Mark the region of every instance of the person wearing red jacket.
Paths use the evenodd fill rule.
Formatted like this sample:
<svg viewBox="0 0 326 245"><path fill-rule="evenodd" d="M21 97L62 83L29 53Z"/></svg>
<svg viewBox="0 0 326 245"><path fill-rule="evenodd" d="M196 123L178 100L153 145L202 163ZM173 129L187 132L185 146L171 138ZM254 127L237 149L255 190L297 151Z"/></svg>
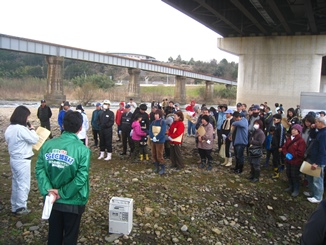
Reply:
<svg viewBox="0 0 326 245"><path fill-rule="evenodd" d="M120 102L119 104L119 108L117 109L115 119L115 123L117 124L117 128L118 140L116 141L121 141L121 119L122 115L124 112L124 102Z"/></svg>
<svg viewBox="0 0 326 245"><path fill-rule="evenodd" d="M187 113L188 125L188 136L195 136L196 132L195 125L196 127L196 120L192 119L195 117L196 113L195 109L194 108L196 104L196 102L195 100L191 100L190 104L188 106L187 105L185 109Z"/></svg>
<svg viewBox="0 0 326 245"><path fill-rule="evenodd" d="M289 183L289 187L285 191L291 192L292 197L295 197L299 195L300 177L300 168L304 158L304 153L306 148L306 144L304 140L301 136L302 131L302 127L298 124L294 124L291 128L291 136L287 138L286 143L282 146L282 151L285 157L286 167L286 174L288 178Z"/></svg>
<svg viewBox="0 0 326 245"><path fill-rule="evenodd" d="M181 146L183 138L183 136L185 128L183 121L184 121L184 116L182 112L177 110L174 114L173 122L170 127L168 133L168 137L170 144L170 159L172 163L172 167L177 169L178 170L184 168L184 165L181 153Z"/></svg>

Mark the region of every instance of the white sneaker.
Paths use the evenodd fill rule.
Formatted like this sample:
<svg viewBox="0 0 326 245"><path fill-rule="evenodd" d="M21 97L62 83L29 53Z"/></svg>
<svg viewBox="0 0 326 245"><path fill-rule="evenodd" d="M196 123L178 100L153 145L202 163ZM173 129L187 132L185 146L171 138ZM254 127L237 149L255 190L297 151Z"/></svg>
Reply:
<svg viewBox="0 0 326 245"><path fill-rule="evenodd" d="M304 195L308 197L311 197L312 196L310 192L304 191L306 192L303 192Z"/></svg>
<svg viewBox="0 0 326 245"><path fill-rule="evenodd" d="M322 201L320 200L315 199L317 198L312 197L311 198L307 198L308 201L312 203L319 203Z"/></svg>

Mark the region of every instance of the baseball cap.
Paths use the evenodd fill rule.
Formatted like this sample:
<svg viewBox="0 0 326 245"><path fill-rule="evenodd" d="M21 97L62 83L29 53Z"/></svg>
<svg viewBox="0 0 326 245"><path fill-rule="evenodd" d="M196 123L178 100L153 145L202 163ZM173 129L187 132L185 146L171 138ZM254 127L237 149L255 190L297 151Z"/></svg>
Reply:
<svg viewBox="0 0 326 245"><path fill-rule="evenodd" d="M101 106L101 103L97 102L99 103L96 103L96 107Z"/></svg>
<svg viewBox="0 0 326 245"><path fill-rule="evenodd" d="M226 114L229 114L227 113L232 114L233 114L233 110L229 109L223 112Z"/></svg>
<svg viewBox="0 0 326 245"><path fill-rule="evenodd" d="M242 106L242 103L239 102L239 104L238 102L236 106L238 107Z"/></svg>
<svg viewBox="0 0 326 245"><path fill-rule="evenodd" d="M254 104L256 105L252 106L252 109L255 110L260 110L260 106L258 104Z"/></svg>
<svg viewBox="0 0 326 245"><path fill-rule="evenodd" d="M42 98L41 103L45 103L47 102L43 99Z"/></svg>
<svg viewBox="0 0 326 245"><path fill-rule="evenodd" d="M179 107L179 104L177 103L175 103L174 106Z"/></svg>
<svg viewBox="0 0 326 245"><path fill-rule="evenodd" d="M126 104L125 107L127 109L131 107L129 104Z"/></svg>
<svg viewBox="0 0 326 245"><path fill-rule="evenodd" d="M67 101L65 101L64 104L64 106L70 106L70 103Z"/></svg>

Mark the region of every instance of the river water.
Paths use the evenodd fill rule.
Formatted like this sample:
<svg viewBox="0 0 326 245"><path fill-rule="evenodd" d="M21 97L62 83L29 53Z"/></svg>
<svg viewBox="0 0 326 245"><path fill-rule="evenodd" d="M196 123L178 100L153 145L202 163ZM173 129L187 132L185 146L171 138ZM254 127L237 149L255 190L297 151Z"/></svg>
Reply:
<svg viewBox="0 0 326 245"><path fill-rule="evenodd" d="M0 100L0 108L15 108L20 105L23 105L29 108L38 108L40 105L40 101L16 101ZM120 102L115 102L111 101L111 105L109 109L114 110L118 109L119 105ZM148 110L146 111L150 111L151 103L149 102L141 102L147 104ZM95 108L96 101L91 103L93 106L88 107L84 107L90 109ZM183 110L188 105L180 105L180 109ZM209 108L212 106L216 108L217 108L218 105L208 105L208 109ZM231 109L235 110L236 107L234 106L229 106L229 109ZM77 102L70 102L74 105L77 105ZM57 108L61 107L58 104ZM72 110L73 109L76 107L72 106ZM52 107L50 108L54 108L56 107Z"/></svg>

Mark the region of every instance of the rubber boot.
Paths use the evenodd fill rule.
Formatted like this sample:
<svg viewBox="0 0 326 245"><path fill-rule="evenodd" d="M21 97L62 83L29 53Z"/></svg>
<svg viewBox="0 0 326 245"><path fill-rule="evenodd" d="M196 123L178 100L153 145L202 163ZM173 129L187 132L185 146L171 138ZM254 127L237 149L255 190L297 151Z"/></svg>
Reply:
<svg viewBox="0 0 326 245"><path fill-rule="evenodd" d="M149 161L149 155L147 154L145 154L145 157L146 161Z"/></svg>
<svg viewBox="0 0 326 245"><path fill-rule="evenodd" d="M226 165L224 166L228 167L232 166L232 157L228 158L228 161Z"/></svg>
<svg viewBox="0 0 326 245"><path fill-rule="evenodd" d="M274 168L274 173L272 177L272 179L278 179L279 177L279 168Z"/></svg>
<svg viewBox="0 0 326 245"><path fill-rule="evenodd" d="M159 175L161 175L165 174L165 164L159 164L161 168L159 172Z"/></svg>
<svg viewBox="0 0 326 245"><path fill-rule="evenodd" d="M143 154L140 154L140 161L143 161L144 159L144 158Z"/></svg>
<svg viewBox="0 0 326 245"><path fill-rule="evenodd" d="M160 171L159 167L159 163L155 162L153 163L154 165L154 171L155 173L159 173L159 169Z"/></svg>
<svg viewBox="0 0 326 245"><path fill-rule="evenodd" d="M293 187L293 191L291 195L293 197L297 197L299 194L299 183L294 183Z"/></svg>
<svg viewBox="0 0 326 245"><path fill-rule="evenodd" d="M100 153L100 157L99 155L98 159L103 159L104 157L104 153L106 152L102 151Z"/></svg>
<svg viewBox="0 0 326 245"><path fill-rule="evenodd" d="M225 158L223 164L222 162L221 166L225 166L228 162L228 158Z"/></svg>
<svg viewBox="0 0 326 245"><path fill-rule="evenodd" d="M205 168L206 163L206 159L201 159L201 163L199 167L201 169Z"/></svg>
<svg viewBox="0 0 326 245"><path fill-rule="evenodd" d="M207 170L209 171L212 170L212 161L208 161L208 165L206 169Z"/></svg>
<svg viewBox="0 0 326 245"><path fill-rule="evenodd" d="M269 160L271 159L267 158L269 159L266 158L265 164L263 166L264 168L268 168L269 166Z"/></svg>
<svg viewBox="0 0 326 245"><path fill-rule="evenodd" d="M254 183L259 182L260 172L260 170L254 170L254 177L251 181Z"/></svg>
<svg viewBox="0 0 326 245"><path fill-rule="evenodd" d="M290 183L288 188L284 189L284 191L292 193L293 191L293 187L292 183Z"/></svg>
<svg viewBox="0 0 326 245"><path fill-rule="evenodd" d="M112 153L107 153L107 156L104 160L106 161L111 160Z"/></svg>
<svg viewBox="0 0 326 245"><path fill-rule="evenodd" d="M255 171L253 166L251 165L250 175L249 175L247 179L249 180L253 180L254 178Z"/></svg>

